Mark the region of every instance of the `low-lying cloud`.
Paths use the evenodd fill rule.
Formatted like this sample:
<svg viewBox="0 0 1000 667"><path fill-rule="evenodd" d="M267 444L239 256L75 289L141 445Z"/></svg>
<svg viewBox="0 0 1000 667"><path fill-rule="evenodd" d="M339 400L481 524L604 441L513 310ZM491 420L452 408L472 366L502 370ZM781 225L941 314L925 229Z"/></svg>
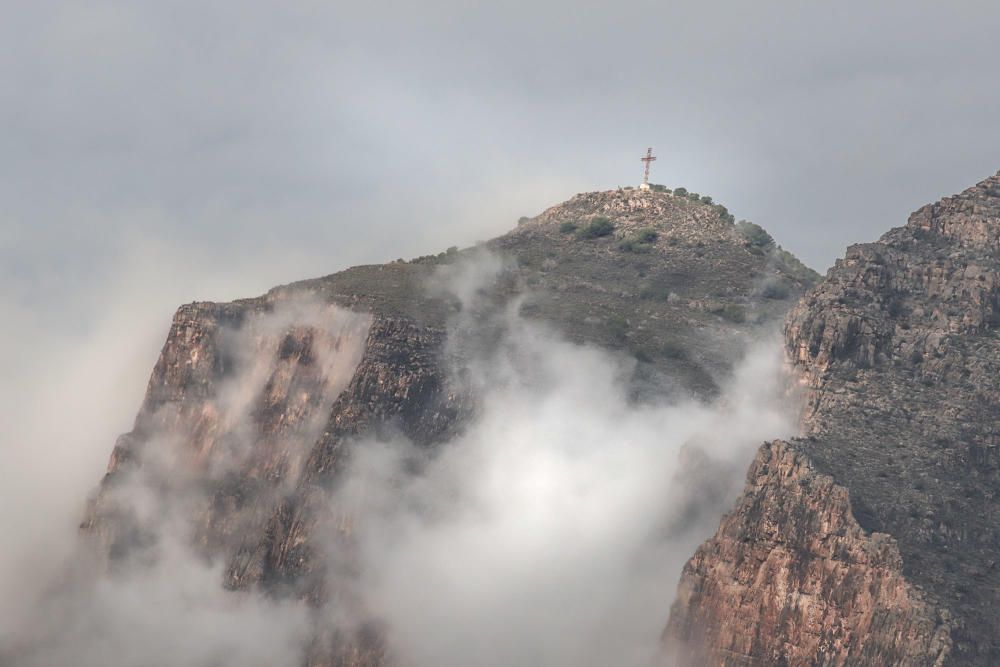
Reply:
<svg viewBox="0 0 1000 667"><path fill-rule="evenodd" d="M461 436L432 452L420 450L403 440L359 442L346 485L334 502L355 516L362 571L360 595L370 612L386 623L390 653L404 665L641 665L653 661L681 568L698 543L715 530L722 510L731 502L754 450L763 440L792 433L794 420L787 407L780 348L775 339L751 347L718 401L711 405L690 401L666 405L637 405L629 399L628 379L634 362L600 349L570 343L546 328L516 316L516 306L506 311L501 343L489 353L467 361L477 387L485 388L479 415ZM464 312L475 311L477 286L503 265L494 258L479 259L490 270L476 280L475 270L451 269Z"/></svg>
<svg viewBox="0 0 1000 667"><path fill-rule="evenodd" d="M153 548L136 549L132 557L97 575L85 548L71 549L73 526L61 525L60 556L36 574L25 567L28 551L2 561L4 581L29 580L17 605L4 603L0 658L15 665L151 666L301 665L317 630L376 620L391 660L398 665L642 665L654 661L680 569L699 542L713 532L740 485L746 465L762 440L791 434L795 417L788 408L780 344L769 338L750 347L716 401L636 402L630 384L636 361L625 355L567 341L558 332L518 315L519 300L501 304L492 288L508 277L509 264L495 256L482 254L443 269L428 288L462 304L450 327L446 358L477 398L477 412L457 437L430 450L400 438L357 440L347 471L329 500L331 511L349 516L353 527L347 554L342 539L317 540L329 546L330 572L351 572L349 580L335 582L352 597L351 608L308 608L304 602L224 589L225 548L212 550L192 524L205 510L201 476L259 473L247 448L262 446L254 406L271 382L269 367L286 333L314 329L331 355L317 360L331 391L278 444L300 462L319 434L320 419L360 358L365 318L330 317L329 307L308 301L252 321L223 338L240 371L220 386L215 402L224 445L201 473L192 473L188 431L158 433L142 466L127 474L108 498L131 511ZM30 524L15 525L13 538L30 540ZM293 487L298 466L293 465L280 489ZM66 497L52 515L66 523ZM103 461L111 447L110 438L98 452ZM72 500L82 513L86 492Z"/></svg>

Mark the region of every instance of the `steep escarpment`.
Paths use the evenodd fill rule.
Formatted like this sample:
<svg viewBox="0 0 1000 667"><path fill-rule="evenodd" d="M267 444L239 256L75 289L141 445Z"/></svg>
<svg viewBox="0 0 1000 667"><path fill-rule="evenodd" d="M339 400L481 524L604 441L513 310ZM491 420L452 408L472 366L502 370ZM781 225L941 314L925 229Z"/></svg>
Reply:
<svg viewBox="0 0 1000 667"><path fill-rule="evenodd" d="M883 560L876 569L899 584L900 596L874 597L868 580L830 581L819 575L788 579L789 585L775 591L768 578L731 577L739 563L795 541L804 529L815 540L825 540L831 526L805 523L817 500L807 495L786 498L787 509L777 514L767 509L774 485L748 485L742 503L685 569L682 597L673 609L665 638L671 646L688 645L717 657L718 665L776 661L798 664L926 664L991 665L1000 663L1000 622L994 611L1000 599L1000 575L995 554L1000 544L1000 515L996 417L1000 401L1000 174L912 214L906 226L889 231L878 242L854 246L788 316L785 334L787 350L807 388L802 436L787 447L850 497L850 515L864 531L853 538L859 548L868 540L891 540L902 560ZM819 595L829 616L819 634L829 640L818 647L812 662L793 648L806 635L815 635L805 619L795 620L801 596ZM736 622L748 635L735 639L729 628L733 594L759 604ZM784 566L788 572L800 572L815 562L815 550L799 545ZM771 601L789 613L789 621L776 625L764 602ZM929 641L936 623L949 630L950 651L945 642ZM876 633L869 624L871 614L881 614L886 625ZM905 647L886 641L892 636L913 638ZM773 534L762 534L756 523L771 525ZM704 630L695 638L696 619Z"/></svg>
<svg viewBox="0 0 1000 667"><path fill-rule="evenodd" d="M513 309L522 317L545 325L573 341L604 347L633 360L628 384L637 401L678 394L712 398L753 336L778 322L812 281L809 273L781 261L767 246L747 240L715 206L666 193L619 191L580 195L519 225L514 231L477 248L382 265L357 267L334 275L276 288L264 296L226 304L190 303L177 312L133 430L117 441L106 474L83 523L83 531L112 570L134 568L152 560L167 539L189 542L205 560L223 565L220 587L301 602L315 613L315 628L303 661L310 665L378 665L387 660L378 618L368 612L349 584L360 565L351 552L357 516L333 500L354 447L372 436L401 437L421 448L437 446L461 431L478 409L478 388L467 379L467 360L495 342L494 315ZM476 291L475 307L461 296L468 289Z"/></svg>
<svg viewBox="0 0 1000 667"><path fill-rule="evenodd" d="M688 665L933 664L949 647L948 626L939 621L936 612L903 576L901 559L895 540L882 533L867 533L854 519L848 490L816 471L808 460L786 442L776 441L762 447L748 473L747 486L735 509L726 516L716 536L699 548L683 573L666 636L672 638L670 664Z"/></svg>

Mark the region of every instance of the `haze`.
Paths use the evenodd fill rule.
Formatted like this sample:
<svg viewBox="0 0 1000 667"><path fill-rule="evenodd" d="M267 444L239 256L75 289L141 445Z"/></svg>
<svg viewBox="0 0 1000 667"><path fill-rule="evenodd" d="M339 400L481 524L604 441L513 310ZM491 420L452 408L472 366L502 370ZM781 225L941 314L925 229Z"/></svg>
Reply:
<svg viewBox="0 0 1000 667"><path fill-rule="evenodd" d="M990 2L849 2L830 7L793 2L736 3L446 2L19 2L0 0L0 308L5 315L0 332L0 486L4 491L0 524L26 537L11 558L42 570L74 526L83 501L100 476L116 434L128 430L173 310L180 302L254 295L278 283L325 274L353 264L421 255L491 237L575 193L638 183L647 145L658 153L652 181L710 194L739 217L754 220L815 269L825 270L849 243L874 239L919 206L988 176L1000 168L1000 90L996 85L1000 7ZM3 571L3 590L18 583L22 569Z"/></svg>

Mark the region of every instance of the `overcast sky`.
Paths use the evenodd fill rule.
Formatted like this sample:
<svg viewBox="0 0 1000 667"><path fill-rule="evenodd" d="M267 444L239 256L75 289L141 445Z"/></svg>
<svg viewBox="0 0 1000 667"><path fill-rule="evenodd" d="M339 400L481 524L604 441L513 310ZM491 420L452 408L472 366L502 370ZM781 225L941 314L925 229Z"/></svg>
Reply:
<svg viewBox="0 0 1000 667"><path fill-rule="evenodd" d="M68 550L85 501L101 475L116 434L128 430L173 311L183 301L253 296L278 283L330 273L353 264L410 257L490 238L578 192L639 183L645 147L657 150L652 181L713 195L736 215L762 224L785 246L821 272L853 242L875 239L918 207L993 174L1000 168L1000 4L989 2L704 2L545 0L501 2L340 0L56 1L0 0L0 525L16 547L0 565L0 590L11 591L27 571L53 570Z"/></svg>
<svg viewBox="0 0 1000 667"><path fill-rule="evenodd" d="M652 180L709 193L740 216L756 220L817 269L825 269L849 242L873 239L921 204L975 182L1000 168L999 6L993 2L849 2L830 7L798 2L459 2L227 1L217 2L4 2L0 30L0 256L4 280L24 291L64 300L99 275L110 275L135 244L164 244L224 267L264 256L290 270L267 280L293 279L336 270L352 263L384 261L490 237L574 193L638 182L643 149L652 144L659 156ZM244 285L246 295L267 287L263 278Z"/></svg>
<svg viewBox="0 0 1000 667"><path fill-rule="evenodd" d="M852 242L874 239L920 205L968 186L1000 168L999 6L994 2L848 2L829 7L800 2L588 2L579 0L382 2L236 0L185 2L0 0L0 304L7 314L6 349L16 328L24 338L94 330L112 307L138 303L161 328L178 302L254 295L277 283L329 273L353 264L409 257L489 238L575 193L639 182L643 150L651 144L658 154L652 180L711 194L736 214L763 224L783 244L821 272Z"/></svg>

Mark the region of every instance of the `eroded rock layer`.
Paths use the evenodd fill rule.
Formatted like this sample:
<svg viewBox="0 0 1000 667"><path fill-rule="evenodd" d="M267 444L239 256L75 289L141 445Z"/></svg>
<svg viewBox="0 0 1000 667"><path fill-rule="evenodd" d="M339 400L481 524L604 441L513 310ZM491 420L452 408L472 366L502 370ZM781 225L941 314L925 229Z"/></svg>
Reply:
<svg viewBox="0 0 1000 667"><path fill-rule="evenodd" d="M702 546L685 568L665 636L671 639L669 661L672 665L900 665L935 665L951 646L946 622L902 574L902 561L895 540L883 533L866 533L853 516L848 490L814 469L807 459L786 442L776 441L762 447L749 471L746 490L715 536Z"/></svg>
<svg viewBox="0 0 1000 667"><path fill-rule="evenodd" d="M689 563L665 635L667 645L714 656L712 664L917 664L1000 665L1000 573L996 555L1000 546L1000 445L996 416L1000 411L1000 174L964 192L918 210L903 227L888 232L878 242L853 246L791 313L786 324L786 348L807 389L802 438L782 447L809 469L826 476L850 498L845 510L864 531L851 533L857 549L890 536L902 559L882 558L862 578L830 579L816 570L815 540L829 541L833 524L814 524L817 498L811 494L783 492L782 511L775 512L775 485L755 483L773 445L764 446L739 507ZM744 564L777 552L783 562L779 587L773 577L747 578ZM818 595L827 616L820 626L797 614L799 599ZM858 567L858 561L836 556L837 567ZM944 626L949 628L949 642L933 640ZM778 623L772 614L780 607L791 614ZM803 652L800 646L816 646L814 653ZM745 612L734 618L733 603Z"/></svg>

